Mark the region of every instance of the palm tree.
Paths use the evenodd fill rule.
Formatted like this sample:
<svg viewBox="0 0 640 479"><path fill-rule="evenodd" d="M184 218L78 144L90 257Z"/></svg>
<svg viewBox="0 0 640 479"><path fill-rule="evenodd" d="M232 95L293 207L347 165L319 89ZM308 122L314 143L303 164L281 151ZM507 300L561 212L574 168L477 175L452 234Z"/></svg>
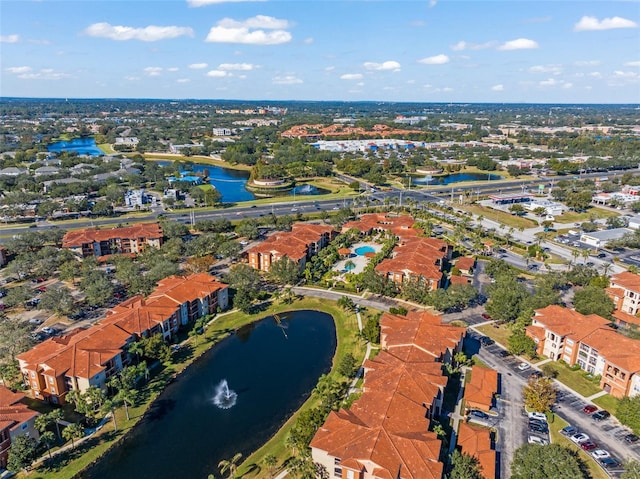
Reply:
<svg viewBox="0 0 640 479"><path fill-rule="evenodd" d="M72 449L75 449L75 443L74 439L78 439L83 437L85 433L84 428L81 424L77 423L71 423L62 431L62 435L65 440L71 440L72 444Z"/></svg>
<svg viewBox="0 0 640 479"><path fill-rule="evenodd" d="M117 407L118 402L115 397L112 399L106 400L102 405L100 409L101 413L105 414L111 413L114 426L114 431L117 432L117 421L115 412Z"/></svg>
<svg viewBox="0 0 640 479"><path fill-rule="evenodd" d="M229 473L229 479L233 479L237 470L238 463L239 463L242 457L242 453L236 453L231 459L227 460L223 460L219 462L218 466L221 474Z"/></svg>
<svg viewBox="0 0 640 479"><path fill-rule="evenodd" d="M53 422L53 420L49 414L41 414L35 418L34 425L37 430L41 433L44 433L47 429L49 425Z"/></svg>
<svg viewBox="0 0 640 479"><path fill-rule="evenodd" d="M144 352L144 348L142 343L138 341L136 341L129 345L128 350L130 354L135 354L136 356L137 364L140 360L141 355L142 356Z"/></svg>
<svg viewBox="0 0 640 479"><path fill-rule="evenodd" d="M589 250L585 249L581 251L581 255L583 258L583 264L589 256Z"/></svg>
<svg viewBox="0 0 640 479"><path fill-rule="evenodd" d="M272 454L267 454L269 455L266 455L263 461L267 467L268 468L270 477L272 478L274 477L275 465L276 467L278 461L276 457Z"/></svg>
<svg viewBox="0 0 640 479"><path fill-rule="evenodd" d="M50 460L52 458L50 449L52 444L54 443L56 438L55 437L54 433L50 431L44 431L40 436L40 442L45 444L49 457Z"/></svg>
<svg viewBox="0 0 640 479"><path fill-rule="evenodd" d="M60 427L59 422L64 418L64 414L62 410L60 409L54 409L47 414L51 419L51 421L55 424L56 428L57 435L59 440L62 438L60 430Z"/></svg>

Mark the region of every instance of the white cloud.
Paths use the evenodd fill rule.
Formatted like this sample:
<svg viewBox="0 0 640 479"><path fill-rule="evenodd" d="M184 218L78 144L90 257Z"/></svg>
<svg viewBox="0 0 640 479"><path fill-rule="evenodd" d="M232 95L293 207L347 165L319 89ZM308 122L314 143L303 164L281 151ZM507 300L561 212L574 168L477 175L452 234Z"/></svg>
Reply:
<svg viewBox="0 0 640 479"><path fill-rule="evenodd" d="M207 71L207 76L212 77L220 78L221 77L225 77L229 75L230 74L226 71L218 70L212 70L208 72Z"/></svg>
<svg viewBox="0 0 640 479"><path fill-rule="evenodd" d="M564 80L558 80L554 78L549 78L549 79L538 82L539 87L560 87L564 89L569 89L573 87L573 84Z"/></svg>
<svg viewBox="0 0 640 479"><path fill-rule="evenodd" d="M449 62L450 60L448 56L444 54L441 54L429 57L428 57L418 60L419 63L432 65L445 64Z"/></svg>
<svg viewBox="0 0 640 479"><path fill-rule="evenodd" d="M624 66L635 67L640 67L640 61L629 61L624 63Z"/></svg>
<svg viewBox="0 0 640 479"><path fill-rule="evenodd" d="M289 22L286 20L263 15L258 15L243 21L239 21L229 18L225 18L219 21L216 26L212 27L209 32L205 41L210 42L272 45L285 43L289 42L292 38L291 34L284 29L289 26ZM268 32L264 30L274 30Z"/></svg>
<svg viewBox="0 0 640 479"><path fill-rule="evenodd" d="M18 78L23 79L48 80L59 80L69 78L72 76L68 74L61 72L57 72L52 69L42 69L38 72L29 72L23 73L18 75Z"/></svg>
<svg viewBox="0 0 640 479"><path fill-rule="evenodd" d="M364 62L364 68L368 70L388 70L399 71L401 66L399 62L395 61L386 61L382 63L368 62Z"/></svg>
<svg viewBox="0 0 640 479"><path fill-rule="evenodd" d="M440 90L443 92L451 92L455 90L451 87L445 87Z"/></svg>
<svg viewBox="0 0 640 479"><path fill-rule="evenodd" d="M437 4L437 0L429 0L429 3L428 4L429 8L432 8L436 6Z"/></svg>
<svg viewBox="0 0 640 479"><path fill-rule="evenodd" d="M621 71L617 70L619 71L614 71L614 75L615 77L624 78L634 78L638 77L638 73L637 72L625 71Z"/></svg>
<svg viewBox="0 0 640 479"><path fill-rule="evenodd" d="M593 71L595 72L591 72L587 75L590 77L596 78L600 78L602 77L602 73L597 71Z"/></svg>
<svg viewBox="0 0 640 479"><path fill-rule="evenodd" d="M106 38L119 41L132 40L138 40L148 42L156 41L184 36L194 37L193 29L189 27L167 26L156 26L152 25L142 28L138 28L123 26L113 26L105 22L93 24L86 28L84 32L87 36Z"/></svg>
<svg viewBox="0 0 640 479"><path fill-rule="evenodd" d="M359 73L350 73L348 74L344 74L340 76L340 79L345 80L361 80L363 77L363 75Z"/></svg>
<svg viewBox="0 0 640 479"><path fill-rule="evenodd" d="M304 39L304 43L307 44L312 44L314 41L315 40L311 37L307 37L309 38Z"/></svg>
<svg viewBox="0 0 640 479"><path fill-rule="evenodd" d="M181 78L176 80L177 83L189 83L191 80L187 78Z"/></svg>
<svg viewBox="0 0 640 479"><path fill-rule="evenodd" d="M148 76L160 76L163 69L162 67L147 67L143 69Z"/></svg>
<svg viewBox="0 0 640 479"><path fill-rule="evenodd" d="M560 74L562 71L562 66L557 64L549 64L547 65L538 65L530 67L528 70L531 73L550 73L556 75Z"/></svg>
<svg viewBox="0 0 640 479"><path fill-rule="evenodd" d="M139 81L140 79L140 77L132 76L125 76L124 79L128 81Z"/></svg>
<svg viewBox="0 0 640 479"><path fill-rule="evenodd" d="M539 84L540 86L545 87L550 86L554 86L558 84L559 83L556 79L552 78L548 78L550 79L540 81Z"/></svg>
<svg viewBox="0 0 640 479"><path fill-rule="evenodd" d="M569 82L565 82L567 83L564 83L562 87L565 89L569 89L573 87L573 84Z"/></svg>
<svg viewBox="0 0 640 479"><path fill-rule="evenodd" d="M327 72L335 70L335 66L327 66L326 68L325 66L325 71L327 71Z"/></svg>
<svg viewBox="0 0 640 479"><path fill-rule="evenodd" d="M188 68L193 69L203 69L207 68L208 64L206 63L195 63L188 65Z"/></svg>
<svg viewBox="0 0 640 479"><path fill-rule="evenodd" d="M219 21L216 25L226 28L257 28L275 30L289 28L289 22L285 19L279 19L274 17L263 15L258 15L242 21L238 21L227 17Z"/></svg>
<svg viewBox="0 0 640 479"><path fill-rule="evenodd" d="M637 28L637 23L631 20L620 17L603 18L602 20L598 20L596 17L588 16L583 16L574 27L574 31L594 31L627 28Z"/></svg>
<svg viewBox="0 0 640 479"><path fill-rule="evenodd" d="M167 68L167 71L171 72L175 72L179 71L179 68L175 67L171 67Z"/></svg>
<svg viewBox="0 0 640 479"><path fill-rule="evenodd" d="M586 66L598 66L600 63L600 61L596 60L589 60L585 61L578 61L574 62L574 65L579 67Z"/></svg>
<svg viewBox="0 0 640 479"><path fill-rule="evenodd" d="M491 87L492 92L493 91L504 91L504 85L500 84L498 84Z"/></svg>
<svg viewBox="0 0 640 479"><path fill-rule="evenodd" d="M218 70L237 71L250 71L259 67L253 64L245 63L223 63L218 66Z"/></svg>
<svg viewBox="0 0 640 479"><path fill-rule="evenodd" d="M483 43L478 44L476 43L471 43L464 41L460 41L450 47L453 51L474 50L481 50L490 48L494 47L497 43L496 41L490 41Z"/></svg>
<svg viewBox="0 0 640 479"><path fill-rule="evenodd" d="M360 82L356 83L356 85L357 86L361 87L365 85L365 83L363 82Z"/></svg>
<svg viewBox="0 0 640 479"><path fill-rule="evenodd" d="M275 84L285 85L302 84L303 80L296 77L297 76L291 75L286 75L284 76L277 76L272 79L272 82Z"/></svg>
<svg viewBox="0 0 640 479"><path fill-rule="evenodd" d="M532 40L524 38L520 38L514 40L508 41L498 47L498 50L512 50L531 49L535 49L539 47L538 43Z"/></svg>
<svg viewBox="0 0 640 479"><path fill-rule="evenodd" d="M15 74L21 74L31 72L32 68L28 66L21 66L19 67L9 67L4 70L8 72Z"/></svg>
<svg viewBox="0 0 640 479"><path fill-rule="evenodd" d="M0 43L15 43L19 42L20 38L19 35L15 34L10 34L12 35L0 35Z"/></svg>
<svg viewBox="0 0 640 479"><path fill-rule="evenodd" d="M187 0L187 4L191 7L200 7L213 4L232 3L244 2L248 2L267 1L265 0Z"/></svg>

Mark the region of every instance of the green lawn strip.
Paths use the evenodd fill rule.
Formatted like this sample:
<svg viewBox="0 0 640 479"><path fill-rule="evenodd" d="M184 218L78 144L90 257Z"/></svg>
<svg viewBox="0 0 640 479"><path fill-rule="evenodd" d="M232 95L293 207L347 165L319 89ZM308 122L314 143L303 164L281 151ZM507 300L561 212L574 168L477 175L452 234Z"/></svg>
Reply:
<svg viewBox="0 0 640 479"><path fill-rule="evenodd" d="M487 219L495 221L517 229L522 227L526 229L538 226L538 224L530 219L514 215L501 211L490 208L477 205L460 205L459 208L470 212L476 215L481 216Z"/></svg>
<svg viewBox="0 0 640 479"><path fill-rule="evenodd" d="M601 208L591 207L586 211L582 212L568 211L559 216L555 216L555 222L562 223L570 223L582 221L588 221L591 219L606 219L606 218L619 216L619 213Z"/></svg>
<svg viewBox="0 0 640 479"><path fill-rule="evenodd" d="M364 358L365 346L358 336L357 320L354 313L346 313L334 303L318 298L306 298L289 305L277 306L284 311L290 310L311 309L320 311L333 315L336 324L337 344L336 353L333 360L333 367L330 375L339 380L343 378L334 371L335 367L348 352L353 353L359 365ZM260 475L264 458L271 453L278 459L278 466L284 464L291 454L285 445L285 439L298 416L303 411L311 409L319 404L317 397L312 395L301 407L280 429L269 441L245 460L238 470L238 477L265 477Z"/></svg>
<svg viewBox="0 0 640 479"><path fill-rule="evenodd" d="M495 328L493 324L486 324L475 328L480 332L506 347L508 346L508 339L512 332L504 325L499 325Z"/></svg>
<svg viewBox="0 0 640 479"><path fill-rule="evenodd" d="M614 416L616 415L620 401L621 400L617 398L608 394L597 398L593 400L594 404L598 405L600 408L604 409L610 413Z"/></svg>
<svg viewBox="0 0 640 479"><path fill-rule="evenodd" d="M105 154L110 155L114 155L119 153L113 149L112 145L108 143L103 143L105 144L98 144L97 147L102 150Z"/></svg>
<svg viewBox="0 0 640 479"><path fill-rule="evenodd" d="M573 451L577 451L580 458L587 466L592 479L609 479L609 476L605 472L595 461L590 455L559 432L561 430L570 424L557 415L553 415L553 421L549 421L549 431L552 443L556 443Z"/></svg>
<svg viewBox="0 0 640 479"><path fill-rule="evenodd" d="M599 387L588 379L583 376L584 371L580 370L572 370L564 364L554 361L549 361L545 367L554 369L557 373L556 379L583 396L588 397L601 391Z"/></svg>

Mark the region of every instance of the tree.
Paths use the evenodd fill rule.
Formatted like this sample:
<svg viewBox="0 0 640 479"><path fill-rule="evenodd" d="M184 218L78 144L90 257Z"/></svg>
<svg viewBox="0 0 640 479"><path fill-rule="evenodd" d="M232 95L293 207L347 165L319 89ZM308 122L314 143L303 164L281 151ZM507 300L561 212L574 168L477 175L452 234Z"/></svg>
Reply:
<svg viewBox="0 0 640 479"><path fill-rule="evenodd" d="M236 453L233 457L227 460L223 460L219 462L218 467L221 474L229 473L229 479L233 479L235 475L238 465L242 457L242 453Z"/></svg>
<svg viewBox="0 0 640 479"><path fill-rule="evenodd" d="M340 374L349 378L353 377L357 369L357 362L355 358L351 353L348 353L344 356L343 356L338 366L337 371Z"/></svg>
<svg viewBox="0 0 640 479"><path fill-rule="evenodd" d="M362 335L368 342L376 344L380 343L380 317L378 315L368 318L362 331Z"/></svg>
<svg viewBox="0 0 640 479"><path fill-rule="evenodd" d="M80 283L80 289L84 291L85 295L85 301L90 305L102 306L113 297L115 289L113 284L106 274L98 270L93 270L85 275Z"/></svg>
<svg viewBox="0 0 640 479"><path fill-rule="evenodd" d="M589 285L583 289L575 292L573 301L575 310L582 314L588 315L591 314L596 314L605 318L611 318L611 315L615 308L615 305L604 289L596 286Z"/></svg>
<svg viewBox="0 0 640 479"><path fill-rule="evenodd" d="M32 463L37 457L37 440L26 435L19 435L12 438L7 467L10 471L18 472L24 469L28 470Z"/></svg>
<svg viewBox="0 0 640 479"><path fill-rule="evenodd" d="M241 263L233 266L230 270L226 278L230 286L238 291L244 291L249 297L251 299L257 296L258 292L260 291L261 279L259 272L247 264Z"/></svg>
<svg viewBox="0 0 640 479"><path fill-rule="evenodd" d="M342 296L338 299L337 304L338 306L347 311L351 311L355 310L355 304L352 299L348 296Z"/></svg>
<svg viewBox="0 0 640 479"><path fill-rule="evenodd" d="M149 337L140 340L143 346L144 355L146 358L159 360L163 362L167 362L171 360L171 352L170 348L164 339L161 334L154 334Z"/></svg>
<svg viewBox="0 0 640 479"><path fill-rule="evenodd" d="M139 363L141 357L144 353L144 347L143 343L139 341L135 341L129 345L128 350L129 354L134 354L136 357L136 362Z"/></svg>
<svg viewBox="0 0 640 479"><path fill-rule="evenodd" d="M29 286L25 284L9 289L5 298L4 299L4 303L6 307L12 307L23 303L28 300L32 298L33 292Z"/></svg>
<svg viewBox="0 0 640 479"><path fill-rule="evenodd" d="M545 377L537 377L533 376L528 379L527 385L523 389L523 396L525 405L529 410L539 412L545 412L550 411L552 406L555 402L557 390L553 384L552 379Z"/></svg>
<svg viewBox="0 0 640 479"><path fill-rule="evenodd" d="M60 430L60 421L62 421L64 417L64 413L62 409L54 409L48 413L48 415L51 419L51 420L55 425L56 429L56 433L59 440L62 439L62 438Z"/></svg>
<svg viewBox="0 0 640 479"><path fill-rule="evenodd" d="M30 336L30 328L27 322L18 317L6 317L0 313L0 358L14 362L17 355L29 349L32 343Z"/></svg>
<svg viewBox="0 0 640 479"><path fill-rule="evenodd" d="M490 298L485 307L488 314L497 321L514 321L520 314L523 302L529 295L528 291L521 283L513 281L511 277L499 276L495 283L490 285L487 292Z"/></svg>
<svg viewBox="0 0 640 479"><path fill-rule="evenodd" d="M283 256L281 259L273 263L272 264L268 275L271 280L279 284L289 284L293 285L297 284L300 277L300 268L299 264L287 256Z"/></svg>
<svg viewBox="0 0 640 479"><path fill-rule="evenodd" d="M616 412L616 416L621 423L630 427L635 431L640 431L640 396L629 397L627 396L622 399L619 404Z"/></svg>
<svg viewBox="0 0 640 479"><path fill-rule="evenodd" d="M277 457L272 454L268 454L264 457L263 461L264 463L267 467L270 477L273 478L275 472L275 468L278 462Z"/></svg>
<svg viewBox="0 0 640 479"><path fill-rule="evenodd" d="M451 469L448 475L448 479L483 479L482 469L478 459L471 455L462 453L456 449L451 456L450 465L451 463Z"/></svg>
<svg viewBox="0 0 640 479"><path fill-rule="evenodd" d="M75 439L79 439L84 437L85 433L84 428L81 424L77 423L72 423L67 425L62 432L62 435L65 440L71 440L72 444L72 449L75 449Z"/></svg>
<svg viewBox="0 0 640 479"><path fill-rule="evenodd" d="M529 337L525 334L523 330L519 329L512 332L508 339L508 349L511 354L517 355L526 354L532 357L536 354L536 343Z"/></svg>
<svg viewBox="0 0 640 479"><path fill-rule="evenodd" d="M54 444L56 439L55 434L51 431L45 431L40 434L40 443L44 444L47 450L49 457L50 460L52 458L50 449L52 444Z"/></svg>
<svg viewBox="0 0 640 479"><path fill-rule="evenodd" d="M544 446L533 444L526 444L516 449L511 465L511 479L549 479L566 478L585 479L590 476L584 473L582 465L576 453L558 444L552 444Z"/></svg>
<svg viewBox="0 0 640 479"><path fill-rule="evenodd" d="M625 472L620 476L620 479L640 479L640 461L629 459L624 462L624 468Z"/></svg>
<svg viewBox="0 0 640 479"><path fill-rule="evenodd" d="M60 315L66 315L71 313L76 309L74 300L69 289L63 286L58 288L54 286L49 288L42 294L40 303L38 304L38 308L48 310Z"/></svg>

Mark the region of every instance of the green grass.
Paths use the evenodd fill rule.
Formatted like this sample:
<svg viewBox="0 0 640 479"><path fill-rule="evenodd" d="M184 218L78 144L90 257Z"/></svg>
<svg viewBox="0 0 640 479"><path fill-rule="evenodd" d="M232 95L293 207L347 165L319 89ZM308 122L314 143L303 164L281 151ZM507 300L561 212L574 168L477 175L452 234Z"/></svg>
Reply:
<svg viewBox="0 0 640 479"><path fill-rule="evenodd" d="M580 370L572 370L564 364L556 361L550 361L552 362L546 363L548 368L552 368L558 373L556 379L580 394L587 397L602 391L594 382L592 382L583 376L584 371Z"/></svg>
<svg viewBox="0 0 640 479"><path fill-rule="evenodd" d="M497 327L494 326L495 323L476 327L476 329L480 332L506 347L508 346L508 339L512 332L504 325L496 325Z"/></svg>
<svg viewBox="0 0 640 479"><path fill-rule="evenodd" d="M461 205L459 208L470 212L476 215L480 215L487 219L492 220L516 229L538 227L538 224L530 219L514 215L501 211L477 205Z"/></svg>
<svg viewBox="0 0 640 479"><path fill-rule="evenodd" d="M605 219L611 217L619 216L619 213L595 207L590 207L586 212L580 212L568 211L559 216L555 216L555 222L562 223L571 223L584 221L588 221L591 219Z"/></svg>
<svg viewBox="0 0 640 479"><path fill-rule="evenodd" d="M605 472L591 457L591 456L559 432L559 431L570 424L565 421L556 415L552 416L553 421L549 421L549 430L552 443L556 443L573 451L577 451L579 458L587 465L591 479L609 479L609 476Z"/></svg>
<svg viewBox="0 0 640 479"><path fill-rule="evenodd" d="M606 410L615 416L618 409L620 403L620 399L617 398L608 394L600 397L593 400L593 402L601 408Z"/></svg>
<svg viewBox="0 0 640 479"><path fill-rule="evenodd" d="M105 144L98 144L97 147L102 150L105 154L109 155L113 155L118 153L113 149L111 144L107 143L103 143Z"/></svg>
<svg viewBox="0 0 640 479"><path fill-rule="evenodd" d="M198 336L197 345L192 337L189 343L174 355L174 363L162 365L153 372L149 383L140 389L140 402L138 406L129 409L131 419L127 421L123 407L118 409L116 415L118 430L114 431L113 421L109 422L97 433L73 450L62 453L32 471L28 476L38 479L70 479L75 477L103 455L129 432L140 420L153 401L164 389L170 380L218 342L228 336L239 327L261 319L275 313L304 309L311 309L326 312L334 317L338 342L333 364L337 364L346 353L351 352L360 362L364 357L365 346L358 338L356 317L341 310L334 302L312 298L304 298L289 304L277 304L261 312L249 315L238 312L221 315L208 325L204 335ZM313 395L302 407L266 445L247 459L248 464L259 464L264 456L269 453L275 454L282 462L289 456L284 446L284 439L295 418L300 411L314 406L316 401Z"/></svg>

